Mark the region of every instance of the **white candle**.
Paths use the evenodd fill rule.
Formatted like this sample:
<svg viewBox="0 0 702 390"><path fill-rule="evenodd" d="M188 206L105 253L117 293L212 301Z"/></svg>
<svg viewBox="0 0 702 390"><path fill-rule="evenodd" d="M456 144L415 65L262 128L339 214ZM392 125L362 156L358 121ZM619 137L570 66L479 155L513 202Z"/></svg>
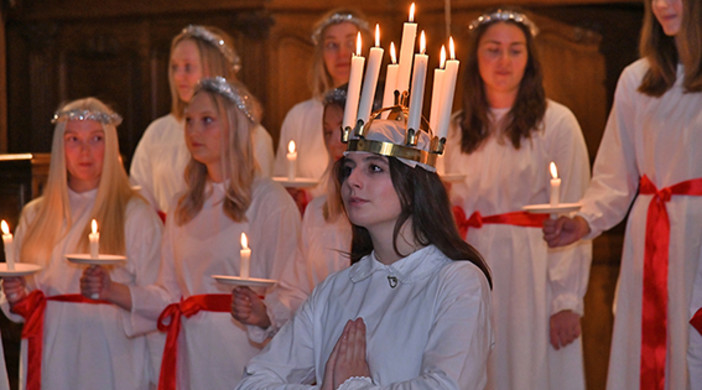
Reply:
<svg viewBox="0 0 702 390"><path fill-rule="evenodd" d="M423 30L420 37L420 53L415 55L413 73L412 88L410 100L407 129L420 130L424 87L426 76L428 57L425 53L426 47L426 40L424 32Z"/></svg>
<svg viewBox="0 0 702 390"><path fill-rule="evenodd" d="M403 24L402 38L400 47L399 68L397 82L395 89L400 91L400 93L410 90L409 89L410 72L412 68L412 58L414 51L417 29L417 25L414 21L415 4L412 2L409 13L409 20Z"/></svg>
<svg viewBox="0 0 702 390"><path fill-rule="evenodd" d="M440 119L440 114L442 103L445 71L444 69L446 58L446 49L442 44L440 56L440 63L439 67L435 69L434 74L431 105L430 112L430 127L436 136L439 127Z"/></svg>
<svg viewBox="0 0 702 390"><path fill-rule="evenodd" d="M447 137L448 130L451 116L457 78L460 61L456 59L454 42L452 37L450 37L449 42L450 59L446 62L446 66L444 80L443 95L441 105L441 112L440 114L437 135L439 139Z"/></svg>
<svg viewBox="0 0 702 390"><path fill-rule="evenodd" d="M349 127L353 129L356 124L355 122L357 115L362 76L365 58L361 56L361 33L358 31L357 38L356 54L352 56L350 75L347 93L347 97L342 125L343 128Z"/></svg>
<svg viewBox="0 0 702 390"><path fill-rule="evenodd" d="M0 221L0 225L2 232L2 237L4 248L5 259L7 266L7 270L14 270L13 244L13 235L10 233L9 226L5 220Z"/></svg>
<svg viewBox="0 0 702 390"><path fill-rule="evenodd" d="M372 108L375 94L377 87L377 82L383 57L384 51L379 45L380 44L379 31L379 25L376 23L375 36L375 46L370 49L369 57L363 84L363 88L358 110L358 120L362 120L365 124L368 122Z"/></svg>
<svg viewBox="0 0 702 390"><path fill-rule="evenodd" d="M289 181L294 181L296 176L296 161L297 157L296 146L294 140L290 140L288 144L288 152L286 156L288 162L287 165L287 177Z"/></svg>
<svg viewBox="0 0 702 390"><path fill-rule="evenodd" d="M550 162L550 171L552 179L550 181L550 206L555 207L559 204L561 180L558 176L557 168L555 162Z"/></svg>
<svg viewBox="0 0 702 390"><path fill-rule="evenodd" d="M385 108L395 105L395 93L398 75L399 64L397 64L396 53L394 42L391 42L390 49L391 63L387 67L386 73L384 94L382 107ZM382 115L383 120L387 118L389 114L389 111L384 111Z"/></svg>
<svg viewBox="0 0 702 390"><path fill-rule="evenodd" d="M95 259L99 257L99 244L100 234L98 231L98 226L96 220L92 218L91 225L91 233L89 233L89 237L90 253L91 258Z"/></svg>
<svg viewBox="0 0 702 390"><path fill-rule="evenodd" d="M250 262L251 250L248 246L248 242L246 234L242 232L240 243L241 243L240 258L240 277L247 280L250 276Z"/></svg>

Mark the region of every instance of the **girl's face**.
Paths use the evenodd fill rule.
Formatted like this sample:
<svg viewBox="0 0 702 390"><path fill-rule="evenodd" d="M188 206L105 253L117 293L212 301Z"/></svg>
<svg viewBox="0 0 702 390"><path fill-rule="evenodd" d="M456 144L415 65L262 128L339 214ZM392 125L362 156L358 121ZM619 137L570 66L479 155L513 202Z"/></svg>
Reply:
<svg viewBox="0 0 702 390"><path fill-rule="evenodd" d="M525 36L522 30L512 23L498 22L488 28L479 40L477 52L479 71L489 98L490 93L515 93L517 93L527 65L528 53Z"/></svg>
<svg viewBox="0 0 702 390"><path fill-rule="evenodd" d="M682 0L650 0L652 1L651 5L652 11L659 23L660 23L665 34L669 36L675 36L679 32L683 15L682 4Z"/></svg>
<svg viewBox="0 0 702 390"><path fill-rule="evenodd" d="M324 142L328 153L332 161L336 161L343 157L343 154L346 149L346 145L341 142L341 126L343 119L343 108L333 104L325 107L323 118L323 128Z"/></svg>
<svg viewBox="0 0 702 390"><path fill-rule="evenodd" d="M340 23L331 25L325 29L322 35L323 55L324 64L333 81L334 87L340 86L348 82L350 71L351 57L356 45L356 36L359 30L353 23L347 22Z"/></svg>
<svg viewBox="0 0 702 390"><path fill-rule="evenodd" d="M397 219L401 211L400 201L392 182L388 158L365 152L351 152L345 158L343 169L344 178L341 189L342 198L350 221L354 224L368 229L371 233L392 234Z"/></svg>
<svg viewBox="0 0 702 390"><path fill-rule="evenodd" d="M184 111L186 144L194 159L208 167L208 171L211 173L213 168L221 166L221 156L222 122L212 98L206 93L199 93L193 97L191 101Z"/></svg>
<svg viewBox="0 0 702 390"><path fill-rule="evenodd" d="M64 135L64 147L69 188L76 192L84 192L97 188L101 177L104 159L105 149L105 134L101 123L93 120L71 120L66 123Z"/></svg>
<svg viewBox="0 0 702 390"><path fill-rule="evenodd" d="M170 62L172 80L179 97L183 102L188 103L192 97L196 84L204 75L200 57L199 49L194 41L190 39L185 39L177 44L172 50Z"/></svg>

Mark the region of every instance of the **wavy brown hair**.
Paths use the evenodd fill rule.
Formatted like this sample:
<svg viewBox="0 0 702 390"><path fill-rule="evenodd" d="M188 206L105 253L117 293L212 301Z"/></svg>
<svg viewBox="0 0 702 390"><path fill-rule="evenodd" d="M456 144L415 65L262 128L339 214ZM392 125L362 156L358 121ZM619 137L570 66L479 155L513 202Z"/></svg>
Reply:
<svg viewBox="0 0 702 390"><path fill-rule="evenodd" d="M397 245L397 238L403 225L411 218L412 224L412 233L415 241L425 246L434 245L445 255L452 260L461 261L469 261L477 266L485 275L492 288L492 283L489 267L478 251L460 237L450 207L448 196L444 186L436 173L428 171L420 167L413 168L392 157L388 157L392 183L400 201L401 212L394 226L393 245L395 252L400 256L404 257L408 255L399 252ZM371 237L367 229L352 224L352 244L350 257L353 264L372 252L373 248ZM346 156L335 163L334 172L339 186L349 177L343 168Z"/></svg>
<svg viewBox="0 0 702 390"><path fill-rule="evenodd" d="M464 93L463 112L460 120L461 134L461 150L468 154L474 152L493 131L489 115L490 108L485 91L484 83L480 75L478 60L478 47L481 39L487 29L497 23L509 23L515 25L523 32L525 37L528 57L526 66L515 101L508 114L505 129L505 133L516 150L520 148L522 139L529 139L532 132L536 131L545 113L547 104L543 84L543 75L541 65L538 58L533 36L527 26L512 20L506 21L496 21L480 24L471 33L469 43L469 54L464 75ZM495 12L497 8L485 12L489 14ZM510 11L509 9L501 8L503 10Z"/></svg>
<svg viewBox="0 0 702 390"><path fill-rule="evenodd" d="M688 92L702 92L702 22L702 0L682 0L683 10L683 18L678 36L669 36L665 34L662 27L653 13L651 0L643 0L645 11L639 48L641 56L648 60L649 68L644 76L638 89L642 93L651 96L661 96L673 86L677 78L677 63L682 62L685 72L683 82L684 89Z"/></svg>

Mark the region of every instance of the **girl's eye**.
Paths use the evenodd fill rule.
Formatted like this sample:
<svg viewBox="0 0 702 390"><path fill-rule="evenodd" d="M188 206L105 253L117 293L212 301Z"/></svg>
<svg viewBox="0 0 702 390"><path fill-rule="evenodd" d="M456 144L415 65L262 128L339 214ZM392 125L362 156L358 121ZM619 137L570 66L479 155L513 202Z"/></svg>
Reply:
<svg viewBox="0 0 702 390"><path fill-rule="evenodd" d="M190 64L186 64L184 67L185 71L188 73L190 73L192 70L192 66Z"/></svg>
<svg viewBox="0 0 702 390"><path fill-rule="evenodd" d="M202 120L204 124L210 124L214 122L214 118L209 116L204 116Z"/></svg>
<svg viewBox="0 0 702 390"><path fill-rule="evenodd" d="M67 136L69 137L65 137L64 142L68 144L72 144L77 142L77 137L73 136Z"/></svg>
<svg viewBox="0 0 702 390"><path fill-rule="evenodd" d="M374 164L370 164L369 166L369 170L374 173L379 173L383 172L383 168L378 165Z"/></svg>
<svg viewBox="0 0 702 390"><path fill-rule="evenodd" d="M103 135L96 135L92 137L92 142L94 143L101 142L103 139L104 138Z"/></svg>
<svg viewBox="0 0 702 390"><path fill-rule="evenodd" d="M339 44L335 42L328 42L324 44L324 49L328 51L338 51L339 49Z"/></svg>
<svg viewBox="0 0 702 390"><path fill-rule="evenodd" d="M341 176L343 180L347 179L350 175L353 169L353 167L349 165L343 165L341 169Z"/></svg>

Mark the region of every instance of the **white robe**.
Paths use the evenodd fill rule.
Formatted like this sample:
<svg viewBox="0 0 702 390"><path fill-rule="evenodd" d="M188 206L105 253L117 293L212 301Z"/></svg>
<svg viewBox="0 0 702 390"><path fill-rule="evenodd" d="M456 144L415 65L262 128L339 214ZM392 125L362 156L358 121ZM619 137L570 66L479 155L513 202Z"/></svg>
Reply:
<svg viewBox="0 0 702 390"><path fill-rule="evenodd" d="M142 324L154 328L159 315L167 305L198 294L231 294L232 286L219 284L211 277L215 274L237 276L240 271L240 235L246 232L251 250L250 275L257 278L279 279L285 264L295 250L299 234L300 216L290 196L278 185L266 178L256 178L252 190L252 202L246 213L247 222L236 223L223 213L221 201L224 195L224 184L207 185L213 191L196 217L182 226L177 225L174 218L167 219L163 242L161 264L157 284L146 288L132 288L131 292L135 313L141 316ZM177 382L179 389L229 389L240 379L245 363L260 351L261 345L251 341L247 335L247 327L232 318L229 312L210 312L202 311L189 318L183 317L178 345Z"/></svg>
<svg viewBox="0 0 702 390"><path fill-rule="evenodd" d="M549 342L550 316L567 308L583 315L583 298L586 291L591 260L591 245L589 241L561 249L549 249L543 240L541 229L498 224L485 224L480 229L470 228L465 240L480 251L491 268L494 281L493 299L496 346L490 362L490 389L509 390L554 389L585 389L581 337L557 352ZM522 140L520 149L516 150L508 139L492 136L475 152L466 155L460 151L460 128L453 121L445 156L445 172L465 174L465 179L452 184L451 198L454 205L461 205L468 218L475 210L486 216L522 210L524 205L549 203L550 183L549 162L555 161L561 179L560 202L577 202L588 184L589 168L586 146L577 120L568 108L549 100L542 127L527 140ZM495 110L497 115L506 115L506 110Z"/></svg>
<svg viewBox="0 0 702 390"><path fill-rule="evenodd" d="M590 224L591 238L612 227L622 220L631 206L626 228L620 273L615 300L615 319L608 378L608 389L639 389L640 377L642 281L646 218L652 195L637 195L640 176L647 175L657 188L661 189L680 182L702 177L702 154L696 148L702 145L702 93L684 93L682 86L683 68L679 65L677 83L659 99L638 93L637 89L648 67L647 60L641 59L626 68L619 79L612 108L594 166L593 180L584 198L581 214ZM702 297L702 274L700 263L702 244L702 197L674 195L666 205L670 222L670 233L668 279L668 314L667 321L668 339L666 381L666 389L690 389L691 383L701 387L702 378L688 378L686 355L688 348L688 332L697 332L687 323L702 302L692 303L692 296Z"/></svg>
<svg viewBox="0 0 702 390"><path fill-rule="evenodd" d="M138 144L133 157L130 169L130 178L133 184L141 186L141 192L157 210L167 212L169 204L175 195L185 189L184 171L190 159L190 153L186 146L183 121L178 121L174 115L170 114L154 120L146 130ZM254 156L264 176L271 176L273 157L272 139L268 132L261 125L257 125L253 131Z"/></svg>
<svg viewBox="0 0 702 390"><path fill-rule="evenodd" d="M366 325L367 359L373 384L360 378L348 381L337 389L363 388L424 389L483 389L487 379L486 366L492 343L492 332L490 322L490 289L484 274L469 261L451 261L435 247L428 246L388 266L377 261L372 253L351 267L332 275L319 285L289 323L285 325L261 354L253 358L246 368L247 375L236 388L241 390L266 388L287 389L311 389L316 387L294 383L322 383L327 360L347 321L361 317ZM398 282L395 288L390 287L389 276L397 277Z"/></svg>
<svg viewBox="0 0 702 390"><path fill-rule="evenodd" d="M51 390L138 389L148 389L149 375L148 353L144 329L139 327L130 313L114 305L104 304L99 305L48 301L45 312L41 378L42 388ZM111 280L132 286L153 284L157 275L162 224L150 206L140 199L132 199L128 205L125 232L127 261L125 265L110 267ZM77 243L86 225L97 194L97 190L80 193L69 191L73 226L66 236L57 243L48 262L40 272L27 279L30 290L41 289L47 297L65 294L80 294L80 278L86 266L68 262L63 255L76 252ZM41 198L31 202L24 208L15 237L16 248L20 248L27 226L36 216ZM26 387L27 341L22 339L20 371L21 389ZM0 299L4 313L12 320L23 321L22 317L10 312L6 298L3 293Z"/></svg>

